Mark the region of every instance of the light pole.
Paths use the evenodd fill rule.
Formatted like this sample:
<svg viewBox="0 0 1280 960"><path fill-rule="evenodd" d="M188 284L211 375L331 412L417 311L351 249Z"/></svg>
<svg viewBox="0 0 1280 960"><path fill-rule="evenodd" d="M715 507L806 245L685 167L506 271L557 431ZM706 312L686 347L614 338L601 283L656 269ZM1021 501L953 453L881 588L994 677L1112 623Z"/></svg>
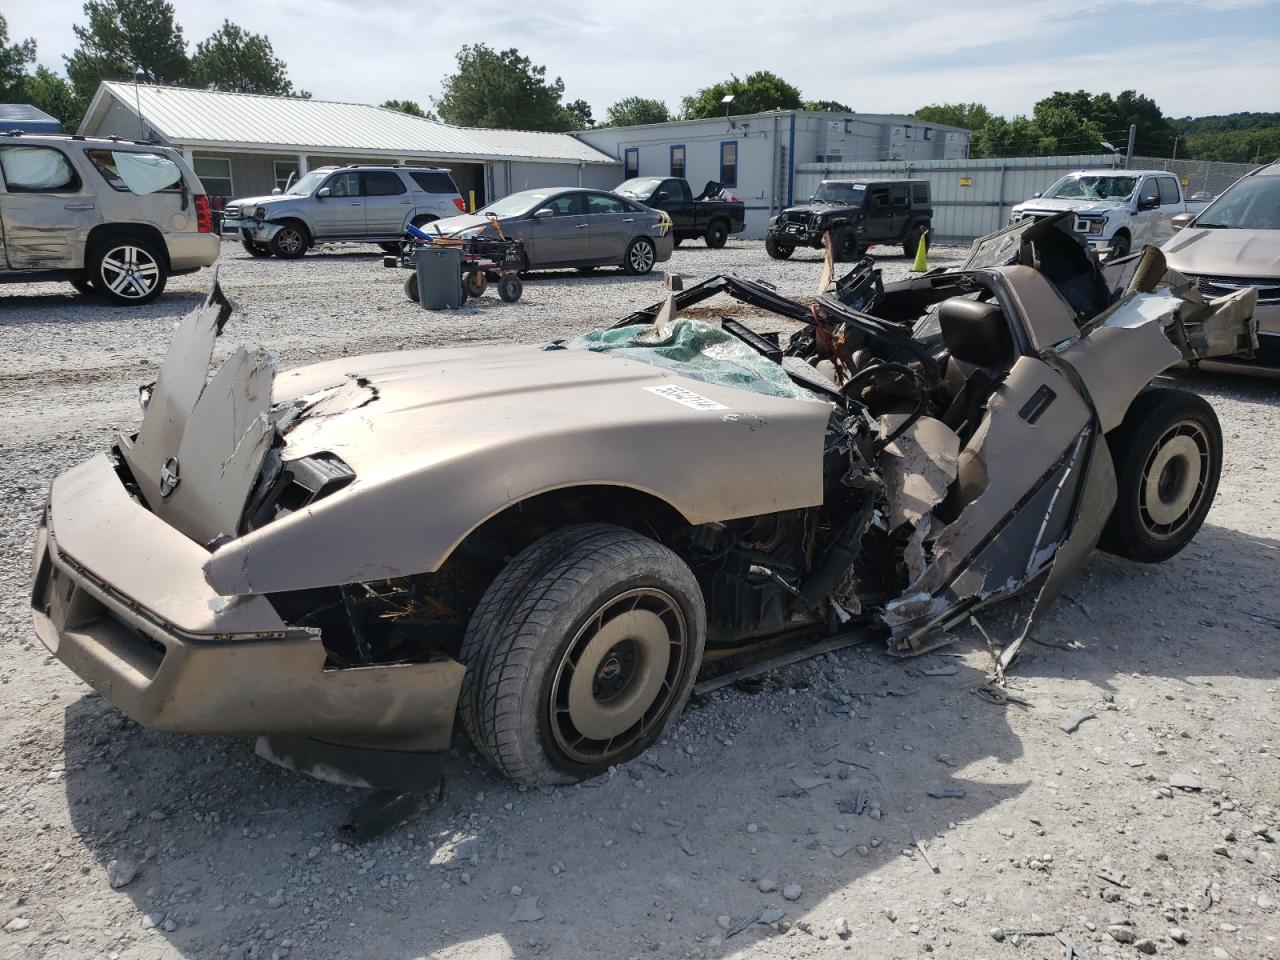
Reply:
<svg viewBox="0 0 1280 960"><path fill-rule="evenodd" d="M140 134L140 140L147 141L147 137L140 106L140 99L139 84L146 76L145 71L139 66L134 72L135 103L138 119Z"/></svg>

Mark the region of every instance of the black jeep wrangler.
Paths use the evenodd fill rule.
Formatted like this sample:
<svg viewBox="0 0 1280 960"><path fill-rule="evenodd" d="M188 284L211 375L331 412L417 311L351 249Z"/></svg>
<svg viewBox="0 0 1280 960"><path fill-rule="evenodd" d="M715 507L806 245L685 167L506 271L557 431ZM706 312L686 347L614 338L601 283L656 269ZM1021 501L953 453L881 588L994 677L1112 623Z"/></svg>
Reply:
<svg viewBox="0 0 1280 960"><path fill-rule="evenodd" d="M932 209L929 182L920 180L859 181L826 180L806 204L787 208L771 219L766 238L766 250L773 259L787 259L798 245L821 249L823 234L830 231L836 259L841 262L859 259L871 244L901 243L906 256L914 257L921 236L931 228Z"/></svg>

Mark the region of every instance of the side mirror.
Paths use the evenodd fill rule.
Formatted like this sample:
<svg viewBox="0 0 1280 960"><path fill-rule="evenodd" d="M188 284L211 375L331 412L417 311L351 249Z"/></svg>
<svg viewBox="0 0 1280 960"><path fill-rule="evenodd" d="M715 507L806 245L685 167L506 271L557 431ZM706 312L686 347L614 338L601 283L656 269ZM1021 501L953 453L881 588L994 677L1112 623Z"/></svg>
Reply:
<svg viewBox="0 0 1280 960"><path fill-rule="evenodd" d="M331 196L331 189L328 187L323 187L318 190L316 194L317 198L322 199L327 198Z"/></svg>
<svg viewBox="0 0 1280 960"><path fill-rule="evenodd" d="M1033 199L1042 197L1042 192L1040 191L1036 191L1038 192L1033 193L1032 197Z"/></svg>
<svg viewBox="0 0 1280 960"><path fill-rule="evenodd" d="M1193 213L1183 213L1174 216L1171 220L1171 227L1174 232L1180 231L1191 223L1195 216Z"/></svg>
<svg viewBox="0 0 1280 960"><path fill-rule="evenodd" d="M656 193L652 199L655 201L660 202L670 199L668 191L661 191Z"/></svg>
<svg viewBox="0 0 1280 960"><path fill-rule="evenodd" d="M1139 199L1138 208L1140 210L1149 210L1160 206L1160 202L1159 197L1142 197Z"/></svg>
<svg viewBox="0 0 1280 960"><path fill-rule="evenodd" d="M278 187L274 187L271 192L272 195L280 195L284 192Z"/></svg>
<svg viewBox="0 0 1280 960"><path fill-rule="evenodd" d="M538 220L546 220L554 217L554 211L548 208L542 208L535 211L533 215L533 219Z"/></svg>

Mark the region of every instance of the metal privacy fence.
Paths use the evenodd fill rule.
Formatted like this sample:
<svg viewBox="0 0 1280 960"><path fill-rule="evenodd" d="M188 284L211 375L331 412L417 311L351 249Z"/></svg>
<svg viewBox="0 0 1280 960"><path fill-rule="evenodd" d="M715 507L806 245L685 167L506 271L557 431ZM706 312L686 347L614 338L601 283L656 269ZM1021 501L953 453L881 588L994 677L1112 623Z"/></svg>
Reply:
<svg viewBox="0 0 1280 960"><path fill-rule="evenodd" d="M934 235L939 239L970 240L1006 226L1011 207L1043 191L1059 177L1074 170L1115 167L1116 163L1112 154L1014 158L797 164L793 200L799 203L813 193L823 179L891 179L904 177L929 180L934 210ZM1135 157L1132 169L1165 169L1187 179L1184 189L1189 196L1203 190L1216 195L1249 170L1252 165Z"/></svg>

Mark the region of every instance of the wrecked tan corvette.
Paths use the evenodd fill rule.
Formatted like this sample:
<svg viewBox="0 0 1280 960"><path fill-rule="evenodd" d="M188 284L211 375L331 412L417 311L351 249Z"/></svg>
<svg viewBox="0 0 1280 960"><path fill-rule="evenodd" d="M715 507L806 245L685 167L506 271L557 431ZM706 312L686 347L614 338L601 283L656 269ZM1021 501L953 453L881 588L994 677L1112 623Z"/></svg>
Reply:
<svg viewBox="0 0 1280 960"><path fill-rule="evenodd" d="M1027 591L1030 627L1095 544L1142 562L1172 557L1198 530L1213 499L1221 465L1221 435L1212 409L1198 396L1149 383L1179 361L1246 352L1256 346L1252 290L1208 303L1151 248L1106 270L1057 221L1019 224L976 244L968 265L885 286L866 260L811 306L780 297L765 285L719 276L569 344L419 350L343 359L276 373L267 354L242 346L209 378L212 348L231 310L218 293L180 323L136 434L55 479L35 550L33 603L36 632L56 656L138 723L166 730L268 735L278 760L372 784L371 755L399 769L448 747L456 713L481 753L510 778L528 784L579 780L639 754L681 708L699 676L758 650L794 659L874 631L901 655L931 649L945 629L985 604ZM786 342L739 326L680 318L680 311L719 292L804 324ZM327 744L339 759L308 760L306 744Z"/></svg>

